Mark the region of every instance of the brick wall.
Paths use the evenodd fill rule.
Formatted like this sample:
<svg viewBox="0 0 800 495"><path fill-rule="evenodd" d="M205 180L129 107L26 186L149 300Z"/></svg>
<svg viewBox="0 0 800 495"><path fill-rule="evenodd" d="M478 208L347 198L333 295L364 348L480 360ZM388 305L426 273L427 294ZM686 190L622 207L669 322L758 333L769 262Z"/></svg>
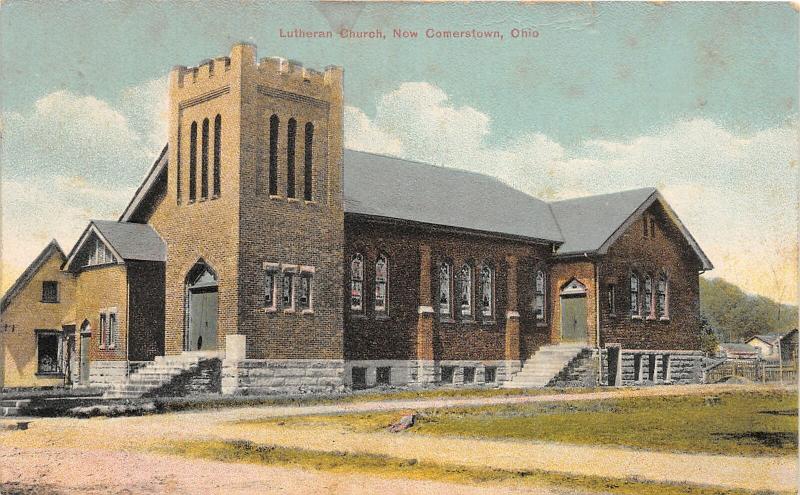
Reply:
<svg viewBox="0 0 800 495"><path fill-rule="evenodd" d="M345 298L345 358L349 360L416 359L417 326L420 305L437 308L432 299L437 292L438 285L437 266L444 258L452 264L455 277L463 264L468 261L473 267L473 321L463 321L456 310L455 317L445 320L435 313L433 319L433 355L436 360L494 360L505 359L506 312L510 309L507 287L509 256L517 258L518 301L516 309L520 314L521 344L527 351L548 339L549 326L536 326L532 312L533 270L547 255L549 247L511 240L461 233L449 233L400 222L373 222L361 217L348 215L345 224L345 248L344 265L349 270L351 256L358 250L364 257L364 312L354 312L349 308L349 271L345 273L343 294ZM480 264L488 261L495 269L495 302L494 317L486 320L478 315L476 287ZM386 316L374 312L374 290L375 262L379 253L385 253L389 259L389 307ZM423 245L430 248L429 294L420 300L420 249Z"/></svg>
<svg viewBox="0 0 800 495"><path fill-rule="evenodd" d="M119 361L126 360L127 353L128 307L128 298L127 269L125 265L109 265L87 268L78 273L75 300L76 329L80 332L82 323L88 319L92 329L89 353L89 361ZM100 348L100 342L101 335L100 328L100 311L116 307L118 322L118 332L113 347ZM77 352L81 351L79 342Z"/></svg>
<svg viewBox="0 0 800 495"><path fill-rule="evenodd" d="M693 251L675 226L667 217L657 202L646 213L646 217L655 220L655 236L644 237L643 219L639 219L613 244L599 264L599 278L602 285L601 306L601 345L616 343L627 349L700 349L699 296L699 263ZM670 320L664 321L644 315L641 319L631 319L629 281L631 269L640 274L640 294L644 294L644 274L649 273L653 279L655 293L658 274L663 270L667 273L669 282L668 308ZM611 315L606 292L610 283L616 285L615 316Z"/></svg>
<svg viewBox="0 0 800 495"><path fill-rule="evenodd" d="M128 358L132 361L149 361L164 353L164 276L165 272L164 263L158 262L128 261L126 265L130 290L130 298L129 353Z"/></svg>

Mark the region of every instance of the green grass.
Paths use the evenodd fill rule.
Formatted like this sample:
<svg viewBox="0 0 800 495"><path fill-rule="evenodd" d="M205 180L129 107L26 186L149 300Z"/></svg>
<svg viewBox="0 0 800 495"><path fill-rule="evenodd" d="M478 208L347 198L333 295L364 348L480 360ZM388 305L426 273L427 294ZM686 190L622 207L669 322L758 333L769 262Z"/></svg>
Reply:
<svg viewBox="0 0 800 495"><path fill-rule="evenodd" d="M798 395L791 391L721 392L721 404L714 406L704 405L704 396L647 397L589 401L556 402L429 410L418 412L418 423L408 431L420 434L499 439L531 440L598 445L622 446L661 451L695 452L737 455L797 455L798 417ZM297 426L335 425L356 431L381 431L400 417L402 412L297 417L251 421L245 423L253 424L264 423Z"/></svg>
<svg viewBox="0 0 800 495"><path fill-rule="evenodd" d="M559 488L624 495L753 495L752 491L717 489L698 485L649 482L635 479L613 479L594 476L569 475L537 470L514 471L444 465L380 455L353 453L315 451L255 444L241 441L193 441L173 443L160 447L160 451L184 457L206 459L228 462L287 466L346 474L364 474L390 478L425 480L485 486L550 486ZM761 495L776 492L757 492Z"/></svg>
<svg viewBox="0 0 800 495"><path fill-rule="evenodd" d="M504 397L541 395L545 394L586 393L598 391L591 388L557 389L513 389L491 388L438 388L423 390L403 390L359 391L355 393L308 396L285 396L223 397L215 396L156 399L160 411L171 412L194 410L215 409L225 407L286 406L303 406L382 401L440 399ZM153 398L146 401L153 402Z"/></svg>

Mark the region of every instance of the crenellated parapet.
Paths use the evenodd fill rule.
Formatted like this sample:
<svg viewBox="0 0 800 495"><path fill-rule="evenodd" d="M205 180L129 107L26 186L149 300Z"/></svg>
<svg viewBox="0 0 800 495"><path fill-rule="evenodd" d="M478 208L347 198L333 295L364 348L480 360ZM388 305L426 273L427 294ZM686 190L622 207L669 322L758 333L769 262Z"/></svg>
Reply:
<svg viewBox="0 0 800 495"><path fill-rule="evenodd" d="M232 75L242 76L242 80L249 80L257 83L280 88L309 96L324 97L330 94L341 93L343 69L337 66L328 66L322 71L306 67L301 62L274 56L257 59L255 46L247 43L240 43L232 47L230 56L204 60L194 67L179 66L173 67L170 76L170 87L174 90L187 90L191 92L198 86L204 89L209 85L220 84L227 84Z"/></svg>

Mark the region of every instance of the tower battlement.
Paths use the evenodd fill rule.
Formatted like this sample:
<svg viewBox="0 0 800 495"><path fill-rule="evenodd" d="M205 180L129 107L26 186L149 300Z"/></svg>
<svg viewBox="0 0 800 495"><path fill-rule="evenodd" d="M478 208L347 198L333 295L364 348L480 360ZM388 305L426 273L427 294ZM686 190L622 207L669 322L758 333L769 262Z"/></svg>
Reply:
<svg viewBox="0 0 800 495"><path fill-rule="evenodd" d="M260 81L294 89L301 93L324 94L341 90L343 69L337 66L328 66L321 71L306 67L300 62L276 56L264 57L257 61L255 44L239 43L232 47L230 55L204 60L195 66L175 66L170 73L170 85L172 89L190 89L216 79L221 83L232 74L252 75Z"/></svg>

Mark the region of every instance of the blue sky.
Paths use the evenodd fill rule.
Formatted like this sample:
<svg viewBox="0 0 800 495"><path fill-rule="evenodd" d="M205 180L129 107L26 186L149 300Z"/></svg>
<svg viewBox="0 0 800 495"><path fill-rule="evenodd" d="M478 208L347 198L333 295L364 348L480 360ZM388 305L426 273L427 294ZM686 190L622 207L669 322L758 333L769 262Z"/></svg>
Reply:
<svg viewBox="0 0 800 495"><path fill-rule="evenodd" d="M346 137L347 145L493 174L523 190L549 199L652 185L660 187L719 268L715 272L751 290L789 301L796 298L796 269L798 12L786 3L415 4L207 3L169 2L87 2L49 3L46 9L13 0L0 6L0 59L3 123L3 289L52 236L69 248L89 217L116 218L164 141L164 76L173 65L194 65L202 59L226 54L236 40L256 43L260 56L279 55L319 68L333 63L345 67ZM342 20L356 30L383 29L388 40L318 40L278 38L278 29L326 30ZM505 40L428 40L422 32L426 29L500 29ZM540 33L535 40L510 39L511 28L532 28ZM420 30L421 40L392 40L391 29ZM25 197L37 189L50 199L50 204ZM760 265L751 260L760 251Z"/></svg>

